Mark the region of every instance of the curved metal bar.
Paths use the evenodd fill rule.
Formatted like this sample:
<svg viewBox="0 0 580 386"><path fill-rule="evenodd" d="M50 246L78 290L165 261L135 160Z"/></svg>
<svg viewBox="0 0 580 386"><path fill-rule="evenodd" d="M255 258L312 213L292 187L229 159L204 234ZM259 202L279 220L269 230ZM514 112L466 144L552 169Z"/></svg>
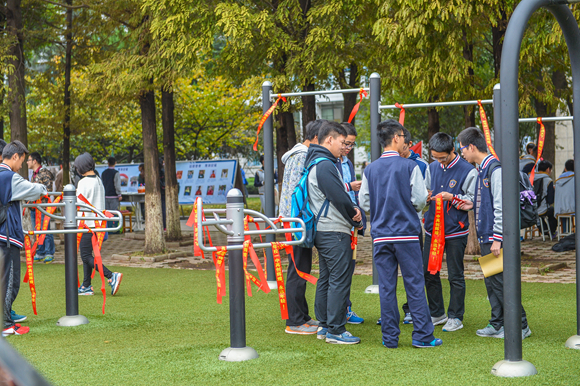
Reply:
<svg viewBox="0 0 580 386"><path fill-rule="evenodd" d="M233 236L234 234L234 232L233 231L229 231L222 225L220 224L223 224L222 220L217 213L214 212L213 215L216 220L222 222L218 224L219 223L217 223L213 225L221 232L229 236ZM233 224L233 220L224 220L227 221L227 224Z"/></svg>
<svg viewBox="0 0 580 386"><path fill-rule="evenodd" d="M249 214L253 216L253 217L257 217L261 218L265 222L271 227L273 228L277 227L275 225L270 218L263 214L259 212L252 210L248 209L244 209L244 214Z"/></svg>
<svg viewBox="0 0 580 386"><path fill-rule="evenodd" d="M65 220L65 217L52 214L50 214L47 212L41 207L30 206L30 208L34 208L44 214L44 215L54 219L63 220Z"/></svg>
<svg viewBox="0 0 580 386"><path fill-rule="evenodd" d="M62 203L55 203L57 204L51 203L45 203L37 204L35 203L23 204L22 207L63 207L65 206L65 204L61 202Z"/></svg>

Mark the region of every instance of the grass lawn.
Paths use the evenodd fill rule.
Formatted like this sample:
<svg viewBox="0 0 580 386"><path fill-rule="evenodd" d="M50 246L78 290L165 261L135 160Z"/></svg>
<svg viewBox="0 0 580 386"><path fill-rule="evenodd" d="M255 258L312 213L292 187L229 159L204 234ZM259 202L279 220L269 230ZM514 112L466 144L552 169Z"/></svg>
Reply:
<svg viewBox="0 0 580 386"><path fill-rule="evenodd" d="M228 363L217 360L219 353L229 346L229 310L227 296L222 305L216 304L215 272L209 271L158 269L117 268L126 275L117 296L107 296L106 316L101 314L102 295L79 297L80 312L89 318L91 324L72 328L56 327L55 322L65 313L64 265L35 265L38 296L38 317L31 313L29 288L24 284L13 309L30 317L25 323L32 328L28 335L6 339L55 385L209 385L213 384L300 385L385 385L580 385L580 351L564 349L564 341L575 332L575 286L560 284L523 284L524 304L528 313L533 336L523 342L524 357L537 367L539 374L531 378L503 379L489 374L493 364L503 358L503 340L476 337L475 330L486 326L489 310L483 281L467 281L465 329L451 333L443 333L440 326L436 326L436 336L443 339L444 346L432 349L414 349L410 346L412 326L402 325L399 349L390 351L382 346L380 329L375 323L380 314L378 295L363 294L370 277L354 276L352 298L356 312L367 320L363 325L347 325L348 330L362 339L362 343L354 346L330 345L312 336L285 335L276 294L255 293L252 298L246 297L247 319L247 344L258 351L260 358L243 363ZM307 296L313 309L314 287L309 285ZM399 282L399 305L404 300L404 293ZM94 279L94 287L100 286L100 279Z"/></svg>

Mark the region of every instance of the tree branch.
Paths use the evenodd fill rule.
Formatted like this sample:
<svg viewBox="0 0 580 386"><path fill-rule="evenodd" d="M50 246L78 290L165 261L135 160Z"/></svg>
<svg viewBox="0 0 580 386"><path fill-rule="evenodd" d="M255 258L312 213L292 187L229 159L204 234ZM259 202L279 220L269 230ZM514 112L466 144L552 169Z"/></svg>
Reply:
<svg viewBox="0 0 580 386"><path fill-rule="evenodd" d="M83 4L76 6L69 5L55 2L48 0L42 0L43 2L58 6L68 9L73 9L71 10L78 9L87 8L87 9L91 8L87 5Z"/></svg>

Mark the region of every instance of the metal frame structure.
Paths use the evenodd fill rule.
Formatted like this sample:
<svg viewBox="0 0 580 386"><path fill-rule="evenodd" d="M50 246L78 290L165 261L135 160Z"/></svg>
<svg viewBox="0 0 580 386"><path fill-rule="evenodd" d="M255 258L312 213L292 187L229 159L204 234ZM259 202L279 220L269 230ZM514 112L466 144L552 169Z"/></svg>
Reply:
<svg viewBox="0 0 580 386"><path fill-rule="evenodd" d="M526 27L531 16L541 7L545 8L554 15L562 31L569 51L572 75L573 100L580 100L580 32L577 21L567 4L580 2L576 0L524 0L518 4L508 23L502 50L500 82L502 86L500 93L500 120L499 131L502 144L502 181L503 189L502 196L504 212L503 236L504 262L504 323L505 337L504 346L505 352L504 359L493 366L492 374L505 377L516 377L533 375L537 373L535 366L522 358L521 314L521 250L519 221L513 221L519 217L518 155L519 149L518 102L518 75L521 45ZM568 339L565 347L580 349L580 287L578 281L580 273L580 248L576 248L576 256L577 334ZM580 120L573 120L574 141L574 162L576 168L580 168ZM576 217L580 212L580 179L575 180L575 191ZM580 116L580 104L574 103L572 116ZM580 246L580 232L576 232L576 243Z"/></svg>
<svg viewBox="0 0 580 386"><path fill-rule="evenodd" d="M305 225L301 218L271 218L253 210L244 209L243 195L241 191L235 188L228 191L226 209L208 209L202 210L201 205L197 200L197 227L198 243L201 250L208 252L217 252L217 247L205 247L203 237L203 226L212 225L227 236L227 241L229 276L230 331L230 347L223 350L218 358L225 361L236 362L258 358L258 353L253 348L246 345L245 294L244 286L243 249L244 237L248 235L265 235L275 238L276 234L303 232L301 239L284 243L288 245L298 245L303 243L305 236ZM271 229L244 231L244 215L254 216L254 221L265 222ZM300 228L279 228L274 224L275 219L283 223L291 222L300 224ZM271 242L253 244L255 248L271 248ZM203 221L202 213L214 218ZM219 214L225 214L226 218L220 218ZM273 260L268 265L274 266Z"/></svg>
<svg viewBox="0 0 580 386"><path fill-rule="evenodd" d="M273 114L271 114L264 123L263 128L264 164L264 179L265 213L268 218L275 218L274 164ZM280 96L285 97L293 97L323 95L352 93L356 93L360 92L361 88L354 89L327 90L317 91L281 93ZM278 96L273 90L271 81L264 81L262 85L262 98L263 114L265 114L272 105L272 99ZM277 287L274 270L272 253L269 249L266 251L267 257L267 277L269 287L273 289ZM362 89L370 91L371 107L374 98L378 101L380 98L380 80L379 83L379 93L373 96L373 75L378 75L374 73L371 77L371 87ZM266 243L274 242L274 234L266 234ZM371 117L371 128L373 122Z"/></svg>
<svg viewBox="0 0 580 386"><path fill-rule="evenodd" d="M65 240L64 246L65 250L65 271L66 293L66 315L62 317L58 320L57 325L67 327L88 324L89 320L84 316L79 314L78 305L78 287L77 244L76 237L77 233L88 233L89 229L78 229L78 221L85 220L90 220L118 222L118 226L111 228L100 228L92 229L93 232L115 232L121 229L122 223L122 215L120 212L111 210L110 212L116 215L116 217L108 218L99 210L86 204L77 202L76 191L74 185L70 184L64 187L63 198L62 202L58 203L32 204L24 204L23 207L33 208L38 210L46 216L58 220L64 220L64 230L52 230L30 231L31 234L65 234ZM60 216L46 212L43 208L56 206L62 208L65 216ZM90 217L77 217L77 207L81 207L83 211L97 214ZM60 195L60 193L51 193L51 195Z"/></svg>

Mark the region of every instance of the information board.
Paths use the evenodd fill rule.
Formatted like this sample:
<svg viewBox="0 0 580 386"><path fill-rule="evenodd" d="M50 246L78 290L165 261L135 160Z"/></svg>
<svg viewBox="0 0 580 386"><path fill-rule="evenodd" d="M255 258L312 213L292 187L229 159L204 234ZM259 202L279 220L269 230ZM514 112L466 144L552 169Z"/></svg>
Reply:
<svg viewBox="0 0 580 386"><path fill-rule="evenodd" d="M236 170L237 164L237 160L212 160L210 161L180 161L176 162L176 173L179 190L179 204L193 204L197 196L201 196L204 203L211 204L225 204L227 192L234 187ZM121 179L121 193L133 193L138 191L138 179L139 175L138 164L116 164L115 169L119 171ZM108 165L99 165L95 168L100 175L106 169Z"/></svg>

